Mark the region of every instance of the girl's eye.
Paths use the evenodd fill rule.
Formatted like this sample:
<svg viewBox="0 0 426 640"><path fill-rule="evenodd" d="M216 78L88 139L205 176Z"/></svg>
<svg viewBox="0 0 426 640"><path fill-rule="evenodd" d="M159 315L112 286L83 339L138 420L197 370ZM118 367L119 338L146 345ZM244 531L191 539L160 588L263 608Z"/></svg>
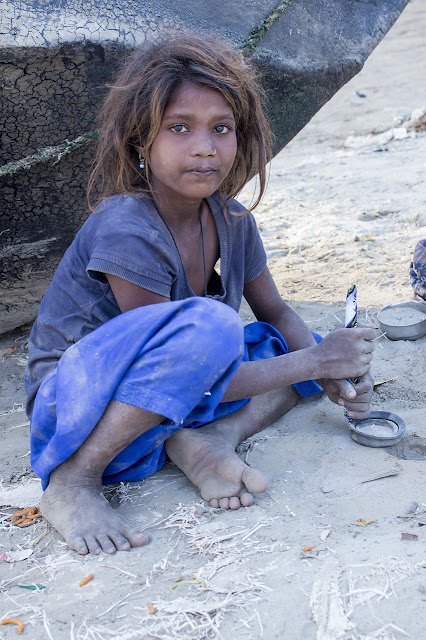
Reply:
<svg viewBox="0 0 426 640"><path fill-rule="evenodd" d="M227 125L217 125L215 128L216 133L220 134L224 134L229 132L231 130L229 126Z"/></svg>
<svg viewBox="0 0 426 640"><path fill-rule="evenodd" d="M181 133L189 131L189 130L185 125L179 124L175 124L169 129L175 133Z"/></svg>

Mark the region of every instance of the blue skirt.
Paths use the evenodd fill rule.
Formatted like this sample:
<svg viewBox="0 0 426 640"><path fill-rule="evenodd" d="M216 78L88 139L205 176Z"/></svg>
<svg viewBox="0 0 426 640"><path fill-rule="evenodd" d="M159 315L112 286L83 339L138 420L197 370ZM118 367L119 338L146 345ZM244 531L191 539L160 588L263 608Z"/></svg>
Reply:
<svg viewBox="0 0 426 640"><path fill-rule="evenodd" d="M270 358L288 353L288 346L282 335L268 323L256 322L243 328L239 315L229 306L209 298L193 297L181 301L161 303L138 308L115 317L66 350L53 371L43 381L36 395L31 424L31 462L33 470L41 478L43 489L48 485L50 473L79 448L97 424L112 399L166 416L163 422L135 439L106 468L102 479L104 484L141 480L161 468L166 460L164 441L182 427L196 428L241 409L250 399L221 403L221 399L241 362ZM321 387L313 380L293 385L302 397L321 392ZM322 338L314 333L317 342Z"/></svg>

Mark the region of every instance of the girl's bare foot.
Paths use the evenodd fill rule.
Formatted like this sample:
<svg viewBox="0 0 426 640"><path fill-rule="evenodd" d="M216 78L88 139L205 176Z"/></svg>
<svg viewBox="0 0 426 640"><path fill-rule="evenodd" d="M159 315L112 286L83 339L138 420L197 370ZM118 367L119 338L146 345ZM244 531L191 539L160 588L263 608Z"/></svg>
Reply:
<svg viewBox="0 0 426 640"><path fill-rule="evenodd" d="M241 506L250 506L254 501L252 493L262 493L267 490L268 481L260 471L247 466L236 454L235 448L241 441L266 427L284 413L296 405L299 399L298 394L290 387L257 396L240 410L208 425L195 429L181 429L165 442L167 455L185 474L192 483L200 489L201 495L211 506L226 509L237 509Z"/></svg>
<svg viewBox="0 0 426 640"><path fill-rule="evenodd" d="M242 462L235 452L235 448L223 435L214 424L197 429L182 429L166 441L166 450L169 457L185 474L192 483L199 488L203 499L210 502L211 506L226 509L237 509L241 506L250 506L254 500L251 494L265 492L268 486L267 480L261 472L251 468Z"/></svg>
<svg viewBox="0 0 426 640"><path fill-rule="evenodd" d="M93 553L98 555L102 551L112 554L118 551L127 551L134 547L142 546L149 541L148 535L135 530L120 516L114 511L102 493L102 488L98 479L81 478L80 482L74 478L70 484L54 479L54 471L51 475L51 480L42 498L40 505L40 512L64 538L70 547L81 554Z"/></svg>
<svg viewBox="0 0 426 640"><path fill-rule="evenodd" d="M120 516L115 512L103 495L101 479L103 472L111 460L131 442L137 437L162 421L165 417L116 401L112 401L96 426L83 443L72 455L50 473L49 483L40 502L40 512L64 538L70 547L81 554L106 552L110 554L146 544L149 540L147 535L135 530Z"/></svg>

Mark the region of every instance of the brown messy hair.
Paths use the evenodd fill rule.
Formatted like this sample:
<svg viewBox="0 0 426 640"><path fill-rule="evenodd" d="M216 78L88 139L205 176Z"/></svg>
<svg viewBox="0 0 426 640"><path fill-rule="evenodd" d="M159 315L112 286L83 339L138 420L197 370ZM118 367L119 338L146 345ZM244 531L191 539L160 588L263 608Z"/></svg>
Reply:
<svg viewBox="0 0 426 640"><path fill-rule="evenodd" d="M149 168L140 169L137 148L143 148L147 156L159 131L164 111L172 93L182 82L189 81L207 86L219 91L232 107L236 122L237 152L233 166L220 187L220 191L227 195L227 201L237 195L252 176L258 173L258 195L250 210L258 206L266 187L266 164L271 159L272 135L262 109L261 99L265 96L258 83L256 71L243 58L241 53L212 38L198 35L187 35L175 36L168 35L146 49L137 49L125 65L115 83L111 86L99 116L101 124L96 163L89 180L88 189L89 206L92 210L91 197L96 187L98 203L106 197L120 193L124 193L137 196L148 193L155 197L150 183Z"/></svg>

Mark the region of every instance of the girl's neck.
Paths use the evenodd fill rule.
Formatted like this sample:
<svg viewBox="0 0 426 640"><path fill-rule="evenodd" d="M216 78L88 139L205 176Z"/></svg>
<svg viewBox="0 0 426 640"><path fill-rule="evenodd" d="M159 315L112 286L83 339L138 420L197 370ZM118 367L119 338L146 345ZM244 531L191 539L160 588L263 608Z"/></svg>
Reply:
<svg viewBox="0 0 426 640"><path fill-rule="evenodd" d="M184 201L178 198L172 203L163 199L157 195L155 202L157 209L164 221L171 231L178 233L187 230L198 230L200 213L203 207L204 199Z"/></svg>

